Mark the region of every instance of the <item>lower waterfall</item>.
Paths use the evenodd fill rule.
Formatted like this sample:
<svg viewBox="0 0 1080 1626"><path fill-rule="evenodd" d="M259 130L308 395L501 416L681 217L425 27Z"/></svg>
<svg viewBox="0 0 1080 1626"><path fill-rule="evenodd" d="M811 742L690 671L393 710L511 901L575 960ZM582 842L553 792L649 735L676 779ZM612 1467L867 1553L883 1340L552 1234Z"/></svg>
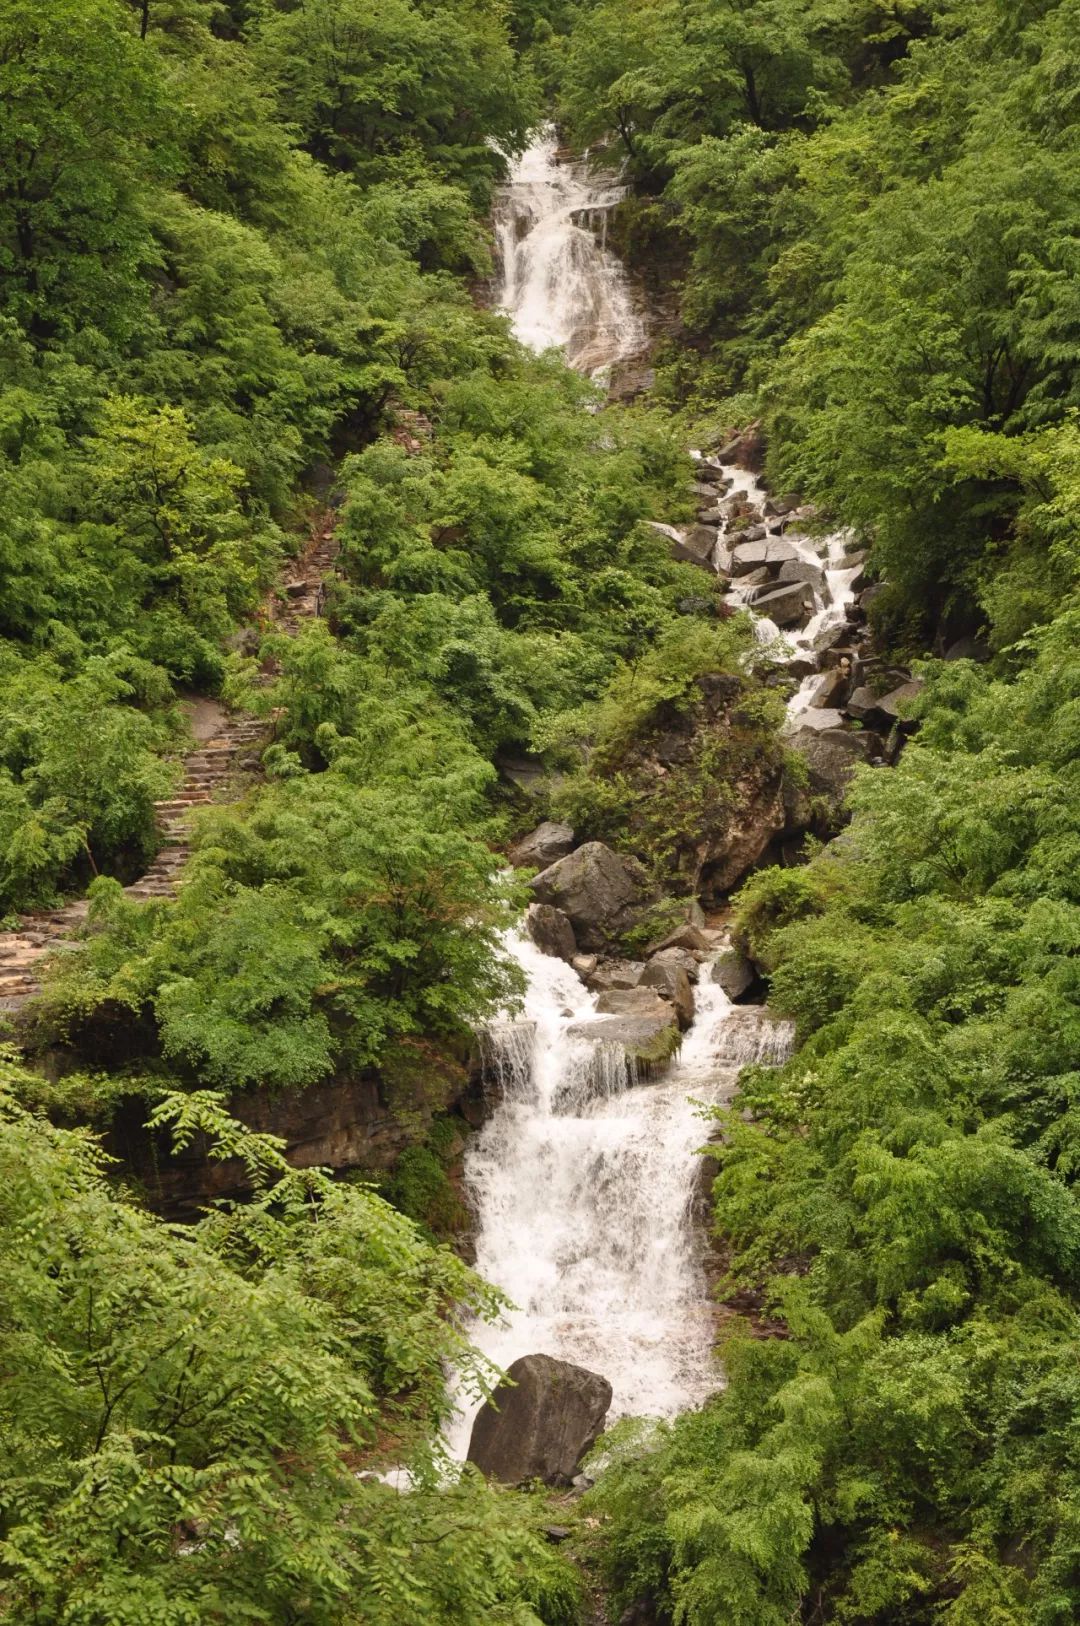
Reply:
<svg viewBox="0 0 1080 1626"><path fill-rule="evenodd" d="M524 1009L515 1020L495 1025L487 1034L488 1070L499 1103L466 1155L465 1176L477 1219L477 1270L507 1293L516 1307L500 1325L471 1327L470 1338L503 1369L523 1354L544 1353L594 1369L608 1379L615 1391L609 1421L625 1415L670 1416L701 1402L719 1381L712 1355L713 1321L695 1213L703 1168L698 1152L709 1132L694 1101L715 1104L733 1089L739 1068L754 1059L779 1059L790 1040L790 1030L756 1009L733 1007L704 965L697 990L697 1017L668 1073L658 1082L631 1084L621 1050L608 1055L568 1030L589 1020L596 1002L571 968L515 933L506 945L529 979ZM477 1405L464 1404L448 1441L452 1455L464 1458Z"/></svg>

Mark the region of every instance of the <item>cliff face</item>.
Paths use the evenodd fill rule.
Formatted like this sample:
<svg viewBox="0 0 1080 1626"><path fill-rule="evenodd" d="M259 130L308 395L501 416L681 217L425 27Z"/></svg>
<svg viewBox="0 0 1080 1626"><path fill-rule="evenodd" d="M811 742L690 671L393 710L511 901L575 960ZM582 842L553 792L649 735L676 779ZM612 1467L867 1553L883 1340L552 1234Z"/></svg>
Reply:
<svg viewBox="0 0 1080 1626"><path fill-rule="evenodd" d="M252 1131L278 1136L286 1142L289 1161L296 1168L324 1167L339 1173L358 1171L377 1176L392 1171L405 1150L422 1142L438 1109L459 1112L463 1123L481 1121L484 1105L478 1080L460 1076L456 1088L434 1103L417 1089L410 1101L388 1100L386 1090L374 1076L323 1083L300 1091L256 1091L237 1093L227 1104L228 1112ZM143 1098L129 1098L116 1114L104 1139L107 1151L117 1159L154 1209L173 1219L189 1219L218 1199L243 1197L250 1191L243 1167L237 1160L215 1161L208 1157L206 1137L196 1137L184 1153L173 1154L166 1137L146 1131L147 1104Z"/></svg>

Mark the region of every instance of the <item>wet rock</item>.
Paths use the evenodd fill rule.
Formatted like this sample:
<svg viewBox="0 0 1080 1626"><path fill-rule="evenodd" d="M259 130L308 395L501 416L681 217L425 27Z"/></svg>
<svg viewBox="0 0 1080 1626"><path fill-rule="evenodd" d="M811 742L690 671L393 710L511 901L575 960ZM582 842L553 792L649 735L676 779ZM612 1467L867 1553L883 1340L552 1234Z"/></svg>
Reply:
<svg viewBox="0 0 1080 1626"><path fill-rule="evenodd" d="M786 563L797 560L799 556L795 548L784 539L765 538L758 541L742 542L735 547L732 554L732 574L736 579L760 568L768 568L775 573Z"/></svg>
<svg viewBox="0 0 1080 1626"><path fill-rule="evenodd" d="M711 979L718 984L732 1001L736 1001L751 989L757 980L757 973L752 963L742 951L735 946L731 946L721 953L713 963L710 971Z"/></svg>
<svg viewBox="0 0 1080 1626"><path fill-rule="evenodd" d="M870 610L874 603L886 590L886 584L882 582L873 582L860 593L857 601L859 609L865 614Z"/></svg>
<svg viewBox="0 0 1080 1626"><path fill-rule="evenodd" d="M591 990L603 992L637 988L646 962L621 959L606 959L598 962L594 971L585 979Z"/></svg>
<svg viewBox="0 0 1080 1626"><path fill-rule="evenodd" d="M684 1030L690 1026L694 1018L695 1006L693 991L684 965L679 958L685 951L674 949L661 952L647 963L641 976L640 987L657 990L674 1006L679 1023Z"/></svg>
<svg viewBox="0 0 1080 1626"><path fill-rule="evenodd" d="M796 582L776 589L755 599L754 608L756 613L771 620L780 628L786 628L803 622L813 611L812 592L806 583Z"/></svg>
<svg viewBox="0 0 1080 1626"><path fill-rule="evenodd" d="M643 1065L646 1075L654 1071L661 1071L677 1050L681 1041L681 1031L674 1005L660 998L656 989L638 987L632 990L611 990L601 994L597 1002L597 1017L574 1024L567 1031L569 1037L597 1044L613 1044L621 1046L629 1062Z"/></svg>
<svg viewBox="0 0 1080 1626"><path fill-rule="evenodd" d="M583 980L587 981L596 971L598 964L598 959L597 955L577 954L572 959L570 963L572 967Z"/></svg>
<svg viewBox="0 0 1080 1626"><path fill-rule="evenodd" d="M524 921L526 933L541 952L572 964L577 954L577 944L571 922L563 911L549 904L535 903L529 907Z"/></svg>
<svg viewBox="0 0 1080 1626"><path fill-rule="evenodd" d="M818 596L827 601L829 596L824 570L813 562L800 559L787 560L780 568L775 579L779 585L800 582L810 585Z"/></svg>
<svg viewBox="0 0 1080 1626"><path fill-rule="evenodd" d="M511 847L508 856L513 867L544 869L571 852L574 848L576 837L572 827L564 823L545 821Z"/></svg>
<svg viewBox="0 0 1080 1626"><path fill-rule="evenodd" d="M537 901L551 904L562 910L572 923L579 946L586 950L599 950L633 925L656 896L643 865L633 859L621 857L599 841L583 845L533 878L531 888Z"/></svg>
<svg viewBox="0 0 1080 1626"><path fill-rule="evenodd" d="M541 1353L518 1358L508 1369L507 1376L476 1415L467 1456L483 1473L507 1485L519 1485L535 1480L551 1486L570 1486L581 1462L600 1434L612 1399L612 1387L605 1378L584 1368Z"/></svg>

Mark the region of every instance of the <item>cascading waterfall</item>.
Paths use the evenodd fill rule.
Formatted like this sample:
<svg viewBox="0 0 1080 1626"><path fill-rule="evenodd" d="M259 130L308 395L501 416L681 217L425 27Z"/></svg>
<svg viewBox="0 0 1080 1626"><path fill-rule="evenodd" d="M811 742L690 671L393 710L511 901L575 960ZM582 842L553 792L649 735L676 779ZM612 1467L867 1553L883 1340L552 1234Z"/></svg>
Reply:
<svg viewBox="0 0 1080 1626"><path fill-rule="evenodd" d="M809 537L790 527L784 530L784 540L792 546L801 561L823 571L824 592L813 589L815 611L803 629L783 634L767 616L755 616L755 630L760 643L787 650L787 659L809 661L815 669L805 677L787 705L788 729L793 730L804 720L820 678L820 653L829 647L836 628L846 621L854 595L854 585L862 567L852 564L845 549L853 533L843 530L821 537ZM762 512L769 495L753 472L734 466L728 471L732 484L724 501L743 498L750 507ZM753 589L743 589L735 582L727 595L734 603L742 603L753 614ZM719 550L738 543L739 533L730 523L720 531ZM818 726L843 722L839 713L818 712Z"/></svg>
<svg viewBox="0 0 1080 1626"><path fill-rule="evenodd" d="M620 262L606 247L608 215L626 192L614 175L591 171L582 160L560 159L554 130L546 127L513 166L496 202L495 217L499 272L497 304L510 315L516 337L533 349L561 348L570 367L599 378L617 361L639 352L645 343L644 325Z"/></svg>
<svg viewBox="0 0 1080 1626"><path fill-rule="evenodd" d="M759 1010L734 1007L703 966L696 992L696 1018L676 1059L659 1082L636 1082L621 1046L590 1041L586 1033L597 1003L573 970L515 931L504 945L526 975L524 1010L491 1026L483 1037L483 1061L494 1112L465 1155L465 1177L477 1221L475 1266L517 1306L496 1326L474 1324L469 1336L502 1369L526 1353L546 1353L603 1373L614 1389L610 1416L671 1416L702 1401L719 1381L712 1355L714 1325L695 1214L702 1165L698 1153L709 1133L697 1103L716 1104L733 1090L740 1067L751 1061L781 1061L791 1046L791 1028ZM538 350L560 346L570 366L594 376L642 349L646 333L622 268L606 247L606 217L624 192L615 179L558 157L554 131L546 128L514 167L495 211L501 268L499 299L521 341ZM478 1402L459 1393L459 1413L446 1441L452 1457L464 1458Z"/></svg>
<svg viewBox="0 0 1080 1626"><path fill-rule="evenodd" d="M624 1415L670 1416L702 1401L719 1380L712 1358L713 1321L693 1211L702 1167L698 1151L709 1134L695 1102L716 1103L732 1090L740 1067L753 1060L782 1059L791 1031L758 1010L734 1008L704 966L697 990L697 1017L667 1075L658 1083L632 1086L620 1046L597 1046L579 1035L595 1014L595 1001L572 969L514 932L505 945L527 976L528 990L520 1017L494 1025L487 1035L488 1076L499 1104L466 1155L466 1179L478 1223L476 1265L482 1275L506 1291L517 1307L498 1327L475 1326L471 1336L487 1356L504 1368L521 1355L542 1352L602 1372L614 1389L611 1419ZM453 1455L464 1456L476 1407L464 1404L449 1444Z"/></svg>

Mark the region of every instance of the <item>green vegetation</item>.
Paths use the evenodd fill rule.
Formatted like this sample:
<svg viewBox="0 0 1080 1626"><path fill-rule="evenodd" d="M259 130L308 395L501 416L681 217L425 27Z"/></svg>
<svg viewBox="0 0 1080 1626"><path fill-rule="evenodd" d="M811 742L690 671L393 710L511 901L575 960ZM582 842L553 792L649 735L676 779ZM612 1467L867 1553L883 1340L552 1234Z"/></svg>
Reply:
<svg viewBox="0 0 1080 1626"><path fill-rule="evenodd" d="M220 1155L244 1157L258 1186L254 1202L185 1228L168 1226L134 1207L108 1184L102 1149L84 1133L55 1129L17 1104L23 1080L6 1065L0 1095L0 1238L6 1285L1 1321L0 1614L14 1624L78 1620L103 1626L287 1620L379 1626L569 1623L575 1612L575 1581L536 1528L542 1509L490 1489L477 1475L440 1489L429 1441L447 1415L446 1362L453 1360L473 1383L485 1381L447 1308L495 1314L498 1298L449 1252L426 1244L411 1225L372 1192L289 1170L277 1142L238 1130L213 1096L166 1098L156 1113L182 1144L197 1130L211 1133ZM410 1456L417 1485L404 1496L369 1471L391 1449Z"/></svg>
<svg viewBox="0 0 1080 1626"><path fill-rule="evenodd" d="M518 992L497 944L523 898L498 854L517 824L548 810L637 854L679 896L754 776L780 775L776 699L754 671L748 634L644 521L688 515L686 429L764 421L772 487L798 491L859 532L886 587L872 614L881 648L910 658L980 632L991 662L927 662L919 734L894 771L860 773L851 830L802 869L759 873L738 899L737 928L800 1039L789 1064L748 1071L721 1128L715 1214L732 1282L783 1319L785 1338L726 1337L727 1389L697 1415L612 1442L590 1539L616 1609L645 1600L663 1626L1048 1626L1080 1615L1077 1539L1077 1035L1080 451L1076 275L1080 0L380 0L58 0L48 9L6 0L0 32L0 913L91 893L87 940L51 976L30 1039L64 1055L48 1076L4 1062L0 1086L0 1617L14 1626L193 1626L249 1620L284 1626L571 1626L578 1588L542 1531L543 1501L438 1478L448 1362L485 1384L460 1328L499 1299L434 1240L460 1228L451 1101L473 1028ZM573 140L607 140L627 163L634 253L680 267L681 330L668 341L652 406L608 409L555 359L527 356L470 291L490 270L484 218L493 186L550 97ZM136 905L119 890L154 854L154 806L175 784L187 694L218 694L266 719L263 776L237 805L204 813L181 895ZM368 1080L409 1145L382 1190L289 1170L280 1145L228 1117L228 1097ZM186 1150L239 1161L254 1196L183 1228L165 1224L122 1188L97 1139L123 1100ZM293 638L265 634L267 596L307 531L334 523L342 551L323 617ZM529 751L565 775L553 800L523 809L498 766ZM407 1461L416 1487L402 1496L368 1471Z"/></svg>
<svg viewBox="0 0 1080 1626"><path fill-rule="evenodd" d="M1076 1619L1078 1247L1076 1176L1077 707L1080 547L1076 309L1078 8L1068 0L1004 7L991 0L666 2L584 5L543 51L568 125L580 140L608 138L625 156L637 190L627 217L641 254L680 258L682 331L661 371L660 394L715 424L763 418L773 487L801 491L858 531L888 588L874 606L873 628L885 649L912 657L980 632L994 655L989 665L926 662L919 735L894 770L859 773L850 830L801 870L767 870L747 882L736 907L741 940L771 977L770 1004L797 1022L798 1051L781 1069L749 1068L730 1111L719 1114L715 1214L731 1286L783 1320L784 1338L728 1333L722 1351L728 1387L712 1404L651 1436L627 1430L590 1500L601 1520L595 1551L617 1611L643 1601L657 1621L685 1626L788 1626L793 1620L891 1626L1025 1626Z"/></svg>

